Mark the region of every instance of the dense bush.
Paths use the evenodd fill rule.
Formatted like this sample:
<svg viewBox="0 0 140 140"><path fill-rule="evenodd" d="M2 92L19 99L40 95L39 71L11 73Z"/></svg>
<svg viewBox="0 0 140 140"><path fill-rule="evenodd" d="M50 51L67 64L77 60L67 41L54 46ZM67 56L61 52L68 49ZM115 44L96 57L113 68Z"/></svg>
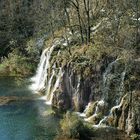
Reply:
<svg viewBox="0 0 140 140"><path fill-rule="evenodd" d="M65 117L61 120L60 124L62 131L62 135L65 137L75 139L86 139L86 140L90 139L92 131L90 127L88 125L84 124L82 120L76 115L74 113L68 112L63 116Z"/></svg>
<svg viewBox="0 0 140 140"><path fill-rule="evenodd" d="M8 58L5 58L3 59L1 64L0 65L0 73L2 73L3 75L18 76L16 75L20 76L24 76L31 75L33 72L35 68L35 64L34 62L33 64L31 59L26 57L20 53L16 48L15 50L10 53L9 52Z"/></svg>

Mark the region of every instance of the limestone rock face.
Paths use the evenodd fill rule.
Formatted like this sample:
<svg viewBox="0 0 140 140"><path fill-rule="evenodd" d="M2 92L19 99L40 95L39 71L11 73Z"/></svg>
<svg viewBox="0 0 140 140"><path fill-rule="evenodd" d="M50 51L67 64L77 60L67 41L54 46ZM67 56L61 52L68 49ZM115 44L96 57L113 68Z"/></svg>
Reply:
<svg viewBox="0 0 140 140"><path fill-rule="evenodd" d="M36 84L41 91L43 91L47 98L47 102L51 104L55 107L61 110L70 110L82 113L82 117L85 116L84 120L89 122L97 127L104 126L114 127L125 131L130 134L133 133L140 133L140 80L140 59L135 56L125 56L126 52L121 53L117 53L110 54L112 50L103 51L97 44L94 46L89 46L78 44L73 43L73 34L68 34L67 37L58 38L54 40L53 45L47 48L43 52L41 62L35 80L40 80Z"/></svg>
<svg viewBox="0 0 140 140"><path fill-rule="evenodd" d="M60 81L58 88L53 94L52 105L56 107L61 110L67 110L69 109L74 111L83 112L86 116L85 120L99 127L99 126L104 125L108 126L115 127L128 133L128 134L135 133L140 133L140 76L139 70L140 66L139 59L137 60L130 61L128 65L123 59L117 59L104 57L103 60L95 64L94 63L94 67L87 64L86 63L87 67L80 68L80 70L74 69L72 64L67 64L62 68L63 74Z"/></svg>
<svg viewBox="0 0 140 140"><path fill-rule="evenodd" d="M66 69L62 78L61 81L59 88L59 94L56 90L57 94L54 94L53 101L53 105L55 106L59 105L57 103L61 101L62 103L63 101L63 109L68 109L72 108L73 110L82 111L88 103L90 99L91 94L91 90L90 81L89 79L85 80L82 80L80 75L76 75L73 71Z"/></svg>
<svg viewBox="0 0 140 140"><path fill-rule="evenodd" d="M136 133L140 134L140 92L138 91L133 91L131 95L132 97L129 110L128 115L127 123L126 126L128 126L124 129L126 129L128 133Z"/></svg>

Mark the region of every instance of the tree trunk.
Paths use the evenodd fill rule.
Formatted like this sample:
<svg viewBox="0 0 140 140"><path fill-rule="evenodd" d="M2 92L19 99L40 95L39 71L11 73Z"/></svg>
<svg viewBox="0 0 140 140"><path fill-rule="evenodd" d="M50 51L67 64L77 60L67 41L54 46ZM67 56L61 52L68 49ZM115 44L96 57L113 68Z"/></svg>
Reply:
<svg viewBox="0 0 140 140"><path fill-rule="evenodd" d="M73 35L73 29L71 25L70 18L69 14L67 10L67 5L66 0L62 1L64 2L64 11L66 15L69 28L70 28L70 30L72 33Z"/></svg>
<svg viewBox="0 0 140 140"><path fill-rule="evenodd" d="M75 1L77 2L73 2L72 0L70 1L71 3L75 8L77 12L78 21L79 23L79 27L81 38L81 42L84 43L83 31L81 18L80 13L80 8L78 0Z"/></svg>
<svg viewBox="0 0 140 140"><path fill-rule="evenodd" d="M84 5L87 18L87 26L86 24L87 32L86 30L87 35L86 36L87 40L87 44L90 43L90 39L91 33L90 35L91 30L90 27L91 29L90 24L90 4L89 0L82 0L84 1Z"/></svg>

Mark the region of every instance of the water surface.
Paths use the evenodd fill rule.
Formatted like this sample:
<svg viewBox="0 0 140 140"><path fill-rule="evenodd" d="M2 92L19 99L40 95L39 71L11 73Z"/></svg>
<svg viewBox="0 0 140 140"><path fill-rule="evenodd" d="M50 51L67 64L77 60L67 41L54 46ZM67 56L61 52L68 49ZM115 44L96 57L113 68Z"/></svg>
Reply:
<svg viewBox="0 0 140 140"><path fill-rule="evenodd" d="M59 119L57 117L50 115L45 115L52 111L50 107L45 104L43 100L39 100L36 96L35 98L33 94L28 88L29 83L30 84L27 80L20 79L20 80L14 77L0 77L0 96L7 96L9 97L16 96L20 98L23 97L29 97L30 100L23 100L15 101L5 105L0 106L0 140L53 140L57 132Z"/></svg>

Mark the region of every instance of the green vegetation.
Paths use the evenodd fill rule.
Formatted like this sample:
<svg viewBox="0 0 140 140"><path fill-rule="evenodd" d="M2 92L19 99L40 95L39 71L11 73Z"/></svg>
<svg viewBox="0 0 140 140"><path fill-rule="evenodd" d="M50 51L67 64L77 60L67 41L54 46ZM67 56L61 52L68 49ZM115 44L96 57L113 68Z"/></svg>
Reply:
<svg viewBox="0 0 140 140"><path fill-rule="evenodd" d="M61 120L60 124L62 132L63 133L59 135L63 135L65 137L75 139L82 139L80 140L84 139L82 140L87 139L85 140L91 139L89 138L93 135L92 132L93 134L92 130L89 125L83 123L83 121L76 115L70 112L67 112L65 116L64 114L64 118Z"/></svg>
<svg viewBox="0 0 140 140"><path fill-rule="evenodd" d="M27 76L31 75L34 71L36 67L35 63L36 64L31 58L26 57L20 53L16 48L15 50L12 51L14 52L9 53L8 58L4 58L1 64L0 65L0 73L4 74L2 75L17 76Z"/></svg>
<svg viewBox="0 0 140 140"><path fill-rule="evenodd" d="M139 11L140 9L139 0L128 0L112 2L111 0L107 1L85 0L57 0L59 1L51 0L24 0L26 1L20 0L18 1L10 0L7 1L1 1L0 4L1 5L0 14L0 61L2 61L3 57L8 59L9 53L14 53L13 50L18 49L22 57L26 57L30 59L30 57L36 57L36 46L33 40L36 38L42 37L47 34L47 36L51 41L57 38L62 38L68 41L68 46L62 49L65 51L62 55L63 56L62 60L64 65L70 61L71 61L76 69L84 69L90 64L92 68L96 62L97 64L102 58L106 56L110 56L115 58L122 57L122 51L124 57L126 57L126 53L136 57L139 55ZM85 76L90 75L90 69L86 69L84 74ZM69 33L71 34L72 42L69 39L70 36ZM32 42L29 38L33 38ZM31 47L27 47L31 43ZM127 55L129 60L130 55ZM46 45L49 46L49 43Z"/></svg>
<svg viewBox="0 0 140 140"><path fill-rule="evenodd" d="M132 134L131 137L132 140L139 140L140 138L140 136L137 134Z"/></svg>

